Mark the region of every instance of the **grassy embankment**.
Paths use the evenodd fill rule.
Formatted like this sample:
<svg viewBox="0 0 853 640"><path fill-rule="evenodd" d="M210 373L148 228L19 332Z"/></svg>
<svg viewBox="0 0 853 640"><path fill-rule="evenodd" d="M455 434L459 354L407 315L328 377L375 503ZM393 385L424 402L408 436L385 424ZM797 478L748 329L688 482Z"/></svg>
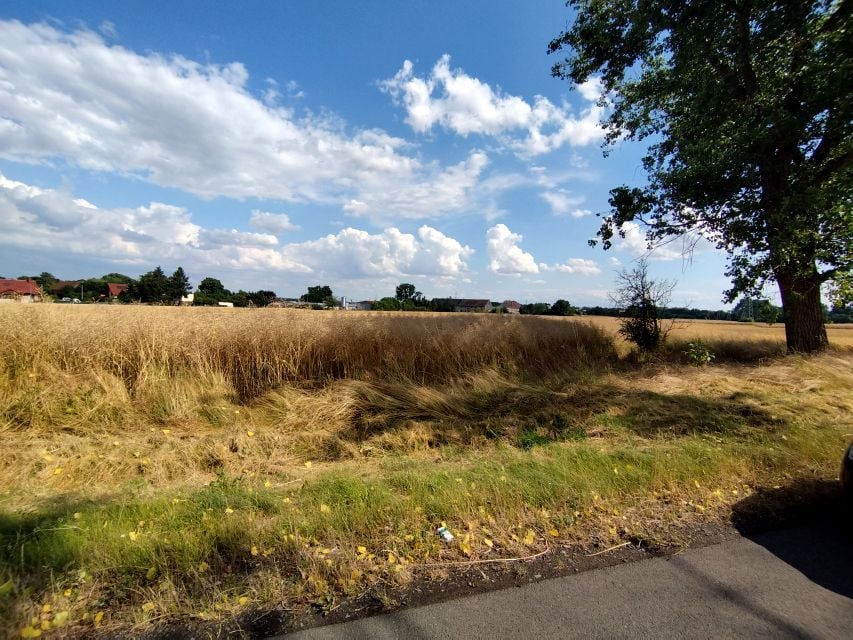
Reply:
<svg viewBox="0 0 853 640"><path fill-rule="evenodd" d="M458 560L526 556L553 544L596 543L603 548L628 540L676 544L687 523L727 517L730 507L757 489L834 477L845 440L853 433L853 330L830 327L835 350L816 358L783 358L782 328L722 323L681 323L666 356L656 362L638 363L613 336L613 320L235 310L7 305L0 308L0 575L0 634L59 636L97 628L141 628L160 620L221 617L249 607L313 605L328 610L347 597L370 591L381 598L385 589L446 568ZM683 363L683 344L700 336L718 355L710 367L696 368ZM458 537L448 548L438 540L434 528L444 520Z"/></svg>

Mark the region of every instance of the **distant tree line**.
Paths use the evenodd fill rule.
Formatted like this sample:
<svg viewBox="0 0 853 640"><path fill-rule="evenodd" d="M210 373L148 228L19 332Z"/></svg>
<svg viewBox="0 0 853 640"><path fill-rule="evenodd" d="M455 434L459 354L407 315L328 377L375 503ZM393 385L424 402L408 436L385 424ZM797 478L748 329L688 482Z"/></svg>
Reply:
<svg viewBox="0 0 853 640"><path fill-rule="evenodd" d="M152 270L141 275L137 278L114 272L99 277L64 281L48 272L43 272L38 276L19 276L19 278L35 281L45 292L60 300L64 298L78 299L82 302L94 302L105 299L108 295L108 283L128 285L118 297L118 302L133 303L176 305L193 291L190 280L180 265L169 277L159 265ZM199 306L216 305L220 302L231 302L235 307L266 306L275 300L277 294L267 290L230 292L218 279L208 277L201 281L194 295L193 304Z"/></svg>
<svg viewBox="0 0 853 640"><path fill-rule="evenodd" d="M20 275L18 279L35 281L44 292L58 298L76 298L84 302L94 302L106 298L108 283L126 284L129 288L117 298L123 303L176 304L193 291L189 278L180 266L169 276L158 266L136 279L123 273L112 272L99 277L64 281L49 272L43 272L37 276ZM739 300L731 311L699 309L684 307L666 307L657 310L660 319L696 319L770 323L785 323L784 310L766 299L745 297ZM220 280L210 277L203 278L194 293L193 306L214 306L226 301L237 307L264 307L275 301L277 296L272 290L245 291L241 289L235 292L226 289ZM394 296L384 297L372 303L372 310L397 311L425 311L452 312L455 308L454 300L446 298L427 299L412 283L401 283L396 288ZM559 299L553 303L537 302L520 305L520 314L525 315L562 316L587 315L623 317L624 309L618 307L596 306L573 307L566 299ZM825 321L831 323L853 323L853 285L850 279L839 278L837 284L828 291L832 306L821 305ZM318 308L338 307L339 302L329 285L308 286L298 300ZM499 306L493 312L503 312Z"/></svg>

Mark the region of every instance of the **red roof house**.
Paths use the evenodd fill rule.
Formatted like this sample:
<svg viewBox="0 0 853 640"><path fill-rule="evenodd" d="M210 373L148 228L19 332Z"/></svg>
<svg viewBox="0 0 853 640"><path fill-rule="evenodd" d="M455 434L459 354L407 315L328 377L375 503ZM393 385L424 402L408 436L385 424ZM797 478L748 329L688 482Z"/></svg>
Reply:
<svg viewBox="0 0 853 640"><path fill-rule="evenodd" d="M110 298L114 298L118 297L121 293L127 291L129 284L113 283L107 283L108 297Z"/></svg>
<svg viewBox="0 0 853 640"><path fill-rule="evenodd" d="M38 286L35 282L27 280L7 279L0 279L0 301L5 301L32 302L41 301L41 293Z"/></svg>

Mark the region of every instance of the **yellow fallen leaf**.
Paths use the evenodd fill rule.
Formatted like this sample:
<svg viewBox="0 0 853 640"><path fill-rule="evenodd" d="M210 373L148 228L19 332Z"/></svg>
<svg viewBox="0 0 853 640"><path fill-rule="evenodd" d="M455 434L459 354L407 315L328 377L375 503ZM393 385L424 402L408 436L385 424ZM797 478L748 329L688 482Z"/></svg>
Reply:
<svg viewBox="0 0 853 640"><path fill-rule="evenodd" d="M388 565L389 564L394 564L397 562L397 558L394 554L389 552L387 558Z"/></svg>
<svg viewBox="0 0 853 640"><path fill-rule="evenodd" d="M406 534L404 537L404 539L405 541L410 542L414 540L414 536L410 534Z"/></svg>
<svg viewBox="0 0 853 640"><path fill-rule="evenodd" d="M306 468L310 468L312 465L312 461L306 461L304 464L304 465Z"/></svg>
<svg viewBox="0 0 853 640"><path fill-rule="evenodd" d="M529 546L533 544L535 540L535 533L532 529L527 529L526 533L523 540L525 545Z"/></svg>
<svg viewBox="0 0 853 640"><path fill-rule="evenodd" d="M146 574L146 578L149 580L153 580L157 577L158 572L157 568L152 566L148 570Z"/></svg>
<svg viewBox="0 0 853 640"><path fill-rule="evenodd" d="M46 619L42 620L41 619L40 626L41 630L50 630L52 625L50 620Z"/></svg>
<svg viewBox="0 0 853 640"><path fill-rule="evenodd" d="M44 604L41 609L42 613L47 613L51 612L52 608L50 604Z"/></svg>
<svg viewBox="0 0 853 640"><path fill-rule="evenodd" d="M272 483L268 480L267 479L264 483L264 487L267 488L271 487L272 485Z"/></svg>
<svg viewBox="0 0 853 640"><path fill-rule="evenodd" d="M156 608L154 603L150 602L144 602L141 607L143 612L148 612L152 611Z"/></svg>
<svg viewBox="0 0 853 640"><path fill-rule="evenodd" d="M485 545L491 549L492 547L493 549L493 542L492 540L488 538L484 538L483 541Z"/></svg>
<svg viewBox="0 0 853 640"><path fill-rule="evenodd" d="M72 595L73 590L70 588L69 588L65 590L63 594L66 597L68 597Z"/></svg>
<svg viewBox="0 0 853 640"><path fill-rule="evenodd" d="M251 548L250 552L252 556L257 556L259 553L258 547L254 545Z"/></svg>
<svg viewBox="0 0 853 640"><path fill-rule="evenodd" d="M26 626L28 627L23 627L20 631L20 636L23 638L34 638L41 637L42 633L41 629L30 626Z"/></svg>
<svg viewBox="0 0 853 640"><path fill-rule="evenodd" d="M247 596L240 596L238 599L238 604L242 606L248 603L249 599Z"/></svg>
<svg viewBox="0 0 853 640"><path fill-rule="evenodd" d="M138 533L134 531L128 532L128 536L131 541L136 541L138 537Z"/></svg>
<svg viewBox="0 0 853 640"><path fill-rule="evenodd" d="M557 537L559 536L559 532L557 529L553 528L549 530L549 535L551 535L553 537Z"/></svg>
<svg viewBox="0 0 853 640"><path fill-rule="evenodd" d="M609 529L609 534L610 532L611 536L616 536L617 534L617 529L615 526L611 526Z"/></svg>
<svg viewBox="0 0 853 640"><path fill-rule="evenodd" d="M323 513L329 513L331 510L329 506L325 504L321 504L320 507L320 511Z"/></svg>
<svg viewBox="0 0 853 640"><path fill-rule="evenodd" d="M64 611L60 611L55 614L53 621L54 626L57 627L63 626L67 623L70 611L65 610Z"/></svg>
<svg viewBox="0 0 853 640"><path fill-rule="evenodd" d="M253 437L255 434L255 432L253 431L247 431L247 436L249 437Z"/></svg>
<svg viewBox="0 0 853 640"><path fill-rule="evenodd" d="M198 571L200 572L204 572L208 570L210 566L205 562L203 561L199 563L198 567Z"/></svg>
<svg viewBox="0 0 853 640"><path fill-rule="evenodd" d="M54 471L54 475L59 475L62 473L63 469L62 467L56 467Z"/></svg>
<svg viewBox="0 0 853 640"><path fill-rule="evenodd" d="M700 488L701 487L700 483L696 480L694 480L693 483L696 488Z"/></svg>
<svg viewBox="0 0 853 640"><path fill-rule="evenodd" d="M367 550L365 546L359 545L357 548L358 553L362 555L365 555L367 552Z"/></svg>
<svg viewBox="0 0 853 640"><path fill-rule="evenodd" d="M230 514L234 512L234 511L232 508L228 507L226 507L225 512L226 514Z"/></svg>
<svg viewBox="0 0 853 640"><path fill-rule="evenodd" d="M171 429L163 429L161 430L163 434L168 435L170 432L171 434Z"/></svg>
<svg viewBox="0 0 853 640"><path fill-rule="evenodd" d="M101 625L104 615L104 611L99 611L95 614L94 619L94 623L97 628Z"/></svg>
<svg viewBox="0 0 853 640"><path fill-rule="evenodd" d="M73 517L75 520L79 520L82 516L83 515L79 512L75 512L73 515Z"/></svg>

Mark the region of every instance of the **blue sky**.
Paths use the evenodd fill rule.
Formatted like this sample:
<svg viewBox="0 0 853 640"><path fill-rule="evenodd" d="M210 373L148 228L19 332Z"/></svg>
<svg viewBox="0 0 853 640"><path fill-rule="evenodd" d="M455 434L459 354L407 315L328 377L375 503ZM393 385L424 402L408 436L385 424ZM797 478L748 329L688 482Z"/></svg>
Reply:
<svg viewBox="0 0 853 640"><path fill-rule="evenodd" d="M578 88L551 77L546 45L572 18L561 1L384 2L47 2L31 0L0 3L0 221L0 273L7 277L44 271L68 278L118 271L135 276L160 264L167 272L182 264L194 283L213 275L231 289L271 289L284 296L297 295L313 284L330 284L337 294L360 299L392 295L398 282L412 282L426 295L546 301L563 298L580 305L605 304L616 271L645 253L642 231L635 227L609 252L588 247L612 186L643 183L640 144L623 144L602 158L598 84L593 80ZM701 244L688 264L673 244L651 253L652 275L679 280L673 304L721 308L724 256Z"/></svg>

